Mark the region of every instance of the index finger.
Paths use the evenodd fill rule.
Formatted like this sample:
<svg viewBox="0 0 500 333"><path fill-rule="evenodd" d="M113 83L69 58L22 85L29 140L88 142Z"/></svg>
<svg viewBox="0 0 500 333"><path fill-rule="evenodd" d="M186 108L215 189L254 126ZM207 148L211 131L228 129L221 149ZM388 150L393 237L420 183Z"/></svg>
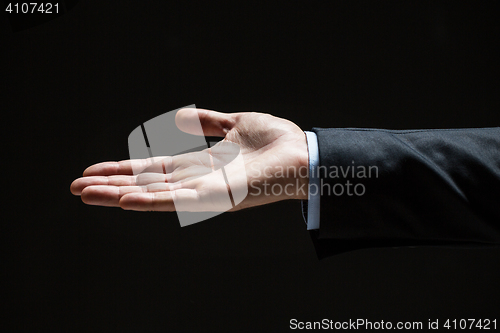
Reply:
<svg viewBox="0 0 500 333"><path fill-rule="evenodd" d="M166 156L154 157L146 159L125 160L117 162L115 161L98 163L89 167L83 172L83 176L100 176L123 175L133 175L143 170L147 168L149 172L168 173L173 172L173 164L172 157Z"/></svg>

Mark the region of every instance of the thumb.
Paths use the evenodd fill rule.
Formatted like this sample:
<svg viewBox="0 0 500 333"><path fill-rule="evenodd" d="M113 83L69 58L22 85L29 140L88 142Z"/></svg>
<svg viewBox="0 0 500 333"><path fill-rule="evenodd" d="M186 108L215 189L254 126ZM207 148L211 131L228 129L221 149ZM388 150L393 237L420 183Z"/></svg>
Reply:
<svg viewBox="0 0 500 333"><path fill-rule="evenodd" d="M232 114L223 113L210 110L190 108L185 108L178 111L175 118L175 122L178 128L182 131L194 135L223 137L235 126L236 122L235 116Z"/></svg>

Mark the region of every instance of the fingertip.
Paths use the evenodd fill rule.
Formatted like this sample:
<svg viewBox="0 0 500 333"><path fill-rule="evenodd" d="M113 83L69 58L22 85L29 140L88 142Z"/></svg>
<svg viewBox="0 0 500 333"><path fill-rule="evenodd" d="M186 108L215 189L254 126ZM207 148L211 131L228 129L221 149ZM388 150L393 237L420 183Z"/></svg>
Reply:
<svg viewBox="0 0 500 333"><path fill-rule="evenodd" d="M185 108L179 109L176 115L176 120L184 117L188 117L197 116L198 112L198 109L194 108L190 108L189 107Z"/></svg>
<svg viewBox="0 0 500 333"><path fill-rule="evenodd" d="M194 108L183 108L176 113L175 120L176 125L180 130L189 134L203 136L204 134L200 122L199 117L198 110Z"/></svg>
<svg viewBox="0 0 500 333"><path fill-rule="evenodd" d="M120 198L118 203L119 207L123 209L124 210L130 210L126 197L127 197L127 193Z"/></svg>
<svg viewBox="0 0 500 333"><path fill-rule="evenodd" d="M90 166L88 167L83 171L82 176L84 177L91 176L92 174L92 170L93 166Z"/></svg>
<svg viewBox="0 0 500 333"><path fill-rule="evenodd" d="M141 204L137 200L141 198L135 193L130 193L122 196L119 201L119 206L124 210L143 210Z"/></svg>
<svg viewBox="0 0 500 333"><path fill-rule="evenodd" d="M161 192L159 193L130 193L123 196L119 200L118 204L121 208L125 210L144 211L175 211L175 207L171 201L171 194L168 192Z"/></svg>
<svg viewBox="0 0 500 333"><path fill-rule="evenodd" d="M92 198L91 194L88 190L88 188L84 188L81 192L80 195L82 202L88 205L91 204L91 200Z"/></svg>
<svg viewBox="0 0 500 333"><path fill-rule="evenodd" d="M83 177L93 176L108 175L112 175L116 174L119 167L119 162L114 162L108 161L106 162L102 162L94 164L86 168L83 173Z"/></svg>
<svg viewBox="0 0 500 333"><path fill-rule="evenodd" d="M70 192L74 195L79 195L81 194L81 190L78 186L78 180L80 179L77 179L73 181L70 186Z"/></svg>
<svg viewBox="0 0 500 333"><path fill-rule="evenodd" d="M81 200L86 204L91 205L95 205L109 207L116 207L117 205L119 194L119 190L118 188L100 185L92 185L84 188L81 193Z"/></svg>

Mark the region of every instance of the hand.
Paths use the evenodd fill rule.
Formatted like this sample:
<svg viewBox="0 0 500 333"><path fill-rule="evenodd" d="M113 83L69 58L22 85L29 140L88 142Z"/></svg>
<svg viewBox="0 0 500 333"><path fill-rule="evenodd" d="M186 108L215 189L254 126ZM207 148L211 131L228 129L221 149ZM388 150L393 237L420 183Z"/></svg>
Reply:
<svg viewBox="0 0 500 333"><path fill-rule="evenodd" d="M193 124L199 121L205 136L225 137L218 145L204 151L173 156L157 157L150 159L98 163L87 168L81 177L71 183L71 192L75 195L80 195L83 202L92 205L120 207L127 210L148 211L175 211L177 206L178 210L201 211L217 210L216 198L218 194L228 190L225 183L216 178L213 168L214 163L223 163L222 155L216 155L217 148L225 144L238 145L244 163L237 170L229 164L225 171L230 174L238 174L241 181L237 186L248 186L248 196L229 211L233 211L287 199L307 199L308 191L308 149L304 132L294 123L268 114L243 112L230 114L198 109L181 109L176 116L176 125L183 131L191 134L200 135ZM142 169L140 174L133 172ZM236 190L231 183L231 190Z"/></svg>

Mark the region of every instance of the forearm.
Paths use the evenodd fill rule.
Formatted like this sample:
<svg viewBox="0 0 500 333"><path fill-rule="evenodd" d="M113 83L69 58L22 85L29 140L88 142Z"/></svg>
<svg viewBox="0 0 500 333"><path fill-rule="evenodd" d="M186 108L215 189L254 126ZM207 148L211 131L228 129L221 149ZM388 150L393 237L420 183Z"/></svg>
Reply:
<svg viewBox="0 0 500 333"><path fill-rule="evenodd" d="M491 244L500 242L500 210L497 204L500 193L500 128L482 129L395 131L364 129L314 129L318 137L321 171L329 170L320 174L322 190L321 203L321 227L315 236L319 239L335 239L341 242L347 241L356 248L376 246L471 244ZM349 186L351 190L351 196L345 191ZM358 184L358 191L354 193L354 187ZM345 193L340 194L342 187Z"/></svg>

